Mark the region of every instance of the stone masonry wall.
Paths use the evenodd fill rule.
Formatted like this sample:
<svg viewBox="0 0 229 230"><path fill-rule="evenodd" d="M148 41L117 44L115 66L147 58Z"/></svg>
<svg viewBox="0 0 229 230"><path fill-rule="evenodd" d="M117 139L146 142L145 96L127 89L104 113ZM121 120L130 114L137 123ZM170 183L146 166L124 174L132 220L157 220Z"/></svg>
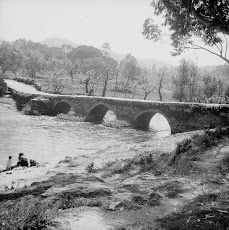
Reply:
<svg viewBox="0 0 229 230"><path fill-rule="evenodd" d="M58 110L58 103L64 102L70 105L78 116L84 117L87 121L99 120L102 118L107 110L112 110L116 115L118 119L127 121L135 126L142 125L148 125L150 116L151 117L156 113L160 113L166 117L171 127L172 133L188 131L206 128L213 128L217 126L229 126L229 105L209 104L190 103L146 101L117 98L89 97L91 96L67 96L61 95L45 96L41 95L35 99L33 95L28 96L24 98L21 94L20 97L14 95L15 99L17 97L21 104L31 101L31 107L36 110L39 110L41 114L54 115L54 108Z"/></svg>

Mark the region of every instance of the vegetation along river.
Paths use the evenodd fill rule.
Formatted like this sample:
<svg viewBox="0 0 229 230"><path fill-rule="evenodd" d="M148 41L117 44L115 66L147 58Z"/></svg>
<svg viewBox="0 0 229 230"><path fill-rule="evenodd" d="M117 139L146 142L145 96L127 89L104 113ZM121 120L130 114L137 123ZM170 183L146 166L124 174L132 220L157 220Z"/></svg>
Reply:
<svg viewBox="0 0 229 230"><path fill-rule="evenodd" d="M131 149L133 145L146 142L153 142L162 137L169 135L170 131L164 129L168 128L167 123L161 115L157 116L152 119L151 123L154 128L165 130L165 131L156 132L155 130L143 131L127 128L113 128L102 125L94 124L83 122L73 122L60 120L56 117L40 116L32 116L24 115L17 111L14 105L14 102L9 102L12 98L5 98L0 103L0 163L4 167L9 155L13 155L13 165L17 162L18 153L22 152L30 159L34 159L41 163L47 162L50 164L54 164L63 159L67 156L80 158L78 159L82 162L94 161L98 164L105 160L107 161L117 159L124 156L127 157L131 154Z"/></svg>

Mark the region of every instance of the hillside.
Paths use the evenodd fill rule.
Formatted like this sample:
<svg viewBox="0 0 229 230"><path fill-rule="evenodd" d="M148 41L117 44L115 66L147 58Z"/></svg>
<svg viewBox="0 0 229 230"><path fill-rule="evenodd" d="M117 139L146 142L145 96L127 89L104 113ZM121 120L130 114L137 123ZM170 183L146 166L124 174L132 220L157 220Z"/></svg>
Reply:
<svg viewBox="0 0 229 230"><path fill-rule="evenodd" d="M63 38L51 37L53 38L48 38L40 42L40 43L48 46L49 47L60 47L65 44L68 45L72 45L70 46L75 47L79 46L75 43L69 40Z"/></svg>
<svg viewBox="0 0 229 230"><path fill-rule="evenodd" d="M160 68L164 67L165 65L168 68L175 67L172 65L167 63L167 62L155 59L139 59L138 61L139 65L143 66L141 67L151 68L155 65L157 69Z"/></svg>
<svg viewBox="0 0 229 230"><path fill-rule="evenodd" d="M140 66L145 67L149 69L150 69L155 65L156 68L158 69L164 66L169 67L167 68L173 67L173 66L164 61L159 60L155 59L137 59L138 62ZM120 54L113 52L110 55L112 58L120 62L121 60L125 58L127 54Z"/></svg>
<svg viewBox="0 0 229 230"><path fill-rule="evenodd" d="M203 72L208 72L209 73L215 70L217 66L218 65L213 66L203 66L198 68Z"/></svg>
<svg viewBox="0 0 229 230"><path fill-rule="evenodd" d="M69 40L63 38L53 37L52 38L48 38L40 42L42 44L44 44L50 47L60 47L64 44L70 45L74 47L77 47L78 45L76 43ZM140 66L148 68L152 68L155 65L156 68L158 69L164 66L168 67L169 68L173 66L167 63L167 62L155 59L138 59L138 62ZM121 54L113 52L111 52L110 56L119 62L126 57L127 54Z"/></svg>

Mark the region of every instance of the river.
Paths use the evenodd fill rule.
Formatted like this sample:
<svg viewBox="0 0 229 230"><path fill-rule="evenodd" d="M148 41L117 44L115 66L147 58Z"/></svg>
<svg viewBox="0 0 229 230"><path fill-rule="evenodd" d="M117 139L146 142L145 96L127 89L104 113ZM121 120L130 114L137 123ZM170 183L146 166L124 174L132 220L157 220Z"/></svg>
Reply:
<svg viewBox="0 0 229 230"><path fill-rule="evenodd" d="M129 151L133 145L142 142L156 141L154 140L160 138L170 135L170 130L162 131L159 132L154 130L155 126L157 130L158 130L167 128L165 118L159 115L156 116L152 119L151 124L152 129L148 131L143 131L127 128L112 128L101 125L83 122L66 122L55 117L43 116L32 116L24 115L17 111L15 106L10 106L5 103L0 102L0 165L5 165L9 155L12 155L14 165L17 161L18 153L22 152L30 159L34 159L41 163L48 162L54 164L63 159L67 156L80 158L82 162L85 158L88 161L104 161L104 157L111 158L105 160L113 160L123 156L127 157ZM13 100L9 98L6 100Z"/></svg>

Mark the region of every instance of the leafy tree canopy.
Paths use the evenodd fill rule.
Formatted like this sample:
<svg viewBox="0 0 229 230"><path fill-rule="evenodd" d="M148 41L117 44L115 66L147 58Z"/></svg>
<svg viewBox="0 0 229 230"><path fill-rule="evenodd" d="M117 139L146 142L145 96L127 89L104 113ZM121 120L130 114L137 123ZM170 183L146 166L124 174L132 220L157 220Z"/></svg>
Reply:
<svg viewBox="0 0 229 230"><path fill-rule="evenodd" d="M3 42L0 46L0 69L2 70L2 74L3 74L7 71L9 71L16 72L19 67L21 66L21 60L22 56L21 52L17 48L13 46L9 43L7 42Z"/></svg>
<svg viewBox="0 0 229 230"><path fill-rule="evenodd" d="M224 36L229 35L229 4L228 0L155 0L151 2L151 5L154 9L154 15L159 16L163 16L164 20L162 24L164 26L168 26L172 34L171 33L172 44L175 49L174 55L180 54L186 47L187 43L192 44L191 38L194 36L201 38L205 44L211 46L223 43L222 42L222 39L217 35L222 32ZM162 32L159 26L151 18L145 19L143 34L146 38L154 41L158 41L162 37Z"/></svg>
<svg viewBox="0 0 229 230"><path fill-rule="evenodd" d="M98 49L92 46L89 46L83 45L73 49L68 55L68 56L71 60L73 62L77 60L81 60L82 61L89 58L101 57L102 56L102 52Z"/></svg>

